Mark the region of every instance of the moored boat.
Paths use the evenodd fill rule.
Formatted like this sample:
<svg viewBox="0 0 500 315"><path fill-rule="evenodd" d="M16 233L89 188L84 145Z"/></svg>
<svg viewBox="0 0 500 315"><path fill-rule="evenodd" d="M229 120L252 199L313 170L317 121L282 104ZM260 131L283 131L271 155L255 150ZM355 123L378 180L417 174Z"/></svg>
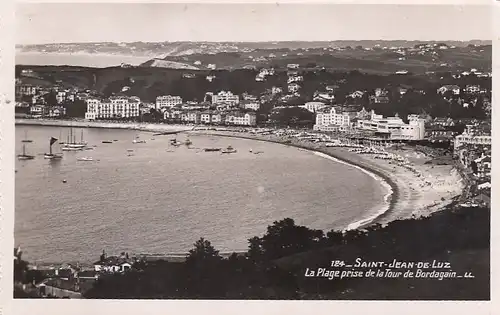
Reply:
<svg viewBox="0 0 500 315"><path fill-rule="evenodd" d="M93 161L93 158L91 157L81 157L76 159L79 161Z"/></svg>
<svg viewBox="0 0 500 315"><path fill-rule="evenodd" d="M228 146L227 148L221 151L221 153L226 154L235 153L238 151L231 146Z"/></svg>
<svg viewBox="0 0 500 315"><path fill-rule="evenodd" d="M221 148L205 148L204 151L207 152L216 152L221 151Z"/></svg>
<svg viewBox="0 0 500 315"><path fill-rule="evenodd" d="M45 159L52 159L50 160L57 159L62 159L62 154L54 154L52 150L52 146L56 141L57 143L58 139L53 137L52 136L49 142L49 153L45 153L44 156Z"/></svg>

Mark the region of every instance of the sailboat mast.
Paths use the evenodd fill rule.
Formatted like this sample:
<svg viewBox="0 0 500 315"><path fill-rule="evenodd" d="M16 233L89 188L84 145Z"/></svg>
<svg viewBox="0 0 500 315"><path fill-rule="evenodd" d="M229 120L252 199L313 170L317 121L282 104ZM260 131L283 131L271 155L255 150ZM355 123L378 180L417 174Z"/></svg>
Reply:
<svg viewBox="0 0 500 315"><path fill-rule="evenodd" d="M52 145L49 141L49 154L52 155Z"/></svg>
<svg viewBox="0 0 500 315"><path fill-rule="evenodd" d="M83 128L81 131L81 142L83 145Z"/></svg>

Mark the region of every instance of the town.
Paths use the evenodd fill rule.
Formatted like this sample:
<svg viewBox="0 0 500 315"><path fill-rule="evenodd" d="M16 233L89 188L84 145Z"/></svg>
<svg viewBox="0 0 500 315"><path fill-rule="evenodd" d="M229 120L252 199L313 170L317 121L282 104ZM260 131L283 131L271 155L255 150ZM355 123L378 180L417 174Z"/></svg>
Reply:
<svg viewBox="0 0 500 315"><path fill-rule="evenodd" d="M215 65L210 66L210 72L203 76L203 100L173 91L142 97L132 95L135 78L130 77L118 85L118 92L105 93L87 88L71 86L61 80L51 85L39 85L24 82L38 77L37 69L25 67L19 70L16 80L16 118L116 122L144 122L162 124L187 124L207 128L226 128L307 138L311 141L335 142L339 146L351 146L355 151L358 144L415 144L423 154L439 158L451 152L452 158L443 163L454 164L467 184L461 203L466 207L490 204L491 186L491 69L473 69L421 75L414 80L425 83L410 85L413 75L403 70L387 76L372 77L355 71L331 74L324 69L302 69L303 65L292 63L283 68L272 67L241 70L251 71L254 82L267 84L259 94L251 90L240 93L231 90L230 84L219 83L217 87L209 88L220 76L231 75L225 70L215 71ZM75 266L28 270L31 275L18 276L31 278L39 296L79 298L102 274L126 272L135 263L144 261L144 257L130 257L127 253L108 257L104 252L98 261L87 269ZM184 71L180 80L186 83L200 76L195 70ZM16 248L14 260L21 261L21 250ZM431 50L423 46L416 52ZM127 70L134 67L121 66ZM405 58L402 49L400 58ZM318 82L318 77L327 79ZM312 83L307 80L313 76Z"/></svg>

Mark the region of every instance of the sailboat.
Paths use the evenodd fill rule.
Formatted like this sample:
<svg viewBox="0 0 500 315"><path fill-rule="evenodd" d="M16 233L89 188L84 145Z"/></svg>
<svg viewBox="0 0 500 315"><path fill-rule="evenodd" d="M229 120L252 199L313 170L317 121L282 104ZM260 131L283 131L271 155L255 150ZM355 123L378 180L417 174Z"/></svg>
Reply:
<svg viewBox="0 0 500 315"><path fill-rule="evenodd" d="M62 155L60 154L54 154L52 151L52 145L59 140L51 136L51 138L49 142L49 153L45 153L44 156L45 159L61 159L62 157Z"/></svg>
<svg viewBox="0 0 500 315"><path fill-rule="evenodd" d="M18 159L21 160L31 160L35 158L35 156L26 154L26 146L27 145L23 144L23 153L19 155L18 154Z"/></svg>
<svg viewBox="0 0 500 315"><path fill-rule="evenodd" d="M29 143L33 142L32 140L28 139L27 135L27 131L25 131L25 139L22 140L23 143Z"/></svg>
<svg viewBox="0 0 500 315"><path fill-rule="evenodd" d="M69 135L68 136L68 140L65 144L64 142L64 148L61 150L68 151L81 150L87 146L87 144L83 139L83 130L81 130L81 138L80 142L76 142L76 137L73 133L73 129L71 127Z"/></svg>

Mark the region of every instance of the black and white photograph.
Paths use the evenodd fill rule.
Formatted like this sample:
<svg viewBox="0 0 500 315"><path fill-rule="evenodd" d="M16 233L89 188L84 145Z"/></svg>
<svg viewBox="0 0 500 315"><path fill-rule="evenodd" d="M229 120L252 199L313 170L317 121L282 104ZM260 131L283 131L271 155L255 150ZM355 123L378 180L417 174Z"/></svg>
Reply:
<svg viewBox="0 0 500 315"><path fill-rule="evenodd" d="M186 300L490 301L490 224L492 164L492 106L493 38L491 5L456 4L156 3L116 3L16 3L15 8L15 98L11 103L15 117L15 152L5 153L15 156L13 299Z"/></svg>

